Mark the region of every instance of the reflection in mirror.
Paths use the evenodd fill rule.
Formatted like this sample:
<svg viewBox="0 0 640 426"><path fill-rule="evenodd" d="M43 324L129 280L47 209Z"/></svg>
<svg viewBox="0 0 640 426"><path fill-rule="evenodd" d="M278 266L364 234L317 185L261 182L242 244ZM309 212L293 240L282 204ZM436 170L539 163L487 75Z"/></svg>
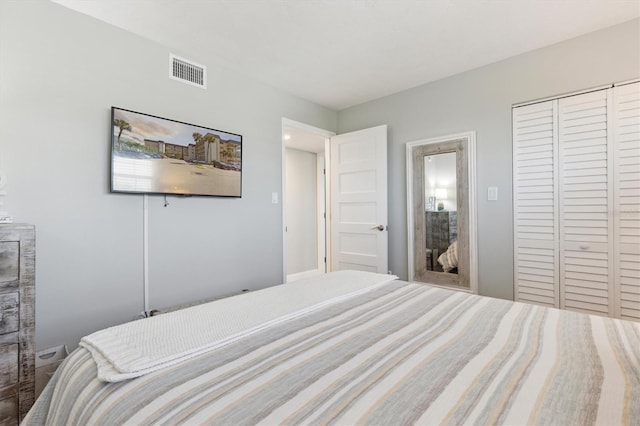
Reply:
<svg viewBox="0 0 640 426"><path fill-rule="evenodd" d="M445 153L424 156L424 193L425 207L424 205L426 244L425 251L427 271L454 273L458 273L457 257L458 258L456 241L458 236L457 225L457 210L456 151Z"/></svg>

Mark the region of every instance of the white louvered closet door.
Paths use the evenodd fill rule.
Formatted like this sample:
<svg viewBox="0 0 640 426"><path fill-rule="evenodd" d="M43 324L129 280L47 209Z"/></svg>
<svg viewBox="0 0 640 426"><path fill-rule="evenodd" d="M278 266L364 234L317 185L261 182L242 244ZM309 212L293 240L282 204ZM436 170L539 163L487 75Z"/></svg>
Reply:
<svg viewBox="0 0 640 426"><path fill-rule="evenodd" d="M559 99L558 105L559 155L559 177L560 295L560 308L602 315L613 315L613 229L609 210L613 200L613 186L608 176L613 166L609 130L608 98L610 94L608 89Z"/></svg>
<svg viewBox="0 0 640 426"><path fill-rule="evenodd" d="M617 310L620 318L640 321L640 83L631 84L613 87L613 126L615 152L614 183L615 204L616 208L614 212L616 270L615 274Z"/></svg>
<svg viewBox="0 0 640 426"><path fill-rule="evenodd" d="M549 306L558 306L558 263L557 226L555 219L557 202L556 191L556 166L555 157L557 127L556 112L557 100L513 108L514 202L514 262L515 300Z"/></svg>

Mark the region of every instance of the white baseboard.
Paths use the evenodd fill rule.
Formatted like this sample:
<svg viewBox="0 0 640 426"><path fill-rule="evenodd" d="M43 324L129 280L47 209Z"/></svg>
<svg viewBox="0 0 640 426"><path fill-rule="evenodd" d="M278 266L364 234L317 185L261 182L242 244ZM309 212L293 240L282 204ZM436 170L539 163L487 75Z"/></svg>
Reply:
<svg viewBox="0 0 640 426"><path fill-rule="evenodd" d="M289 283L302 279L320 275L324 274L324 272L319 269L314 269L316 270L310 270L297 273L288 275L286 277L286 282Z"/></svg>

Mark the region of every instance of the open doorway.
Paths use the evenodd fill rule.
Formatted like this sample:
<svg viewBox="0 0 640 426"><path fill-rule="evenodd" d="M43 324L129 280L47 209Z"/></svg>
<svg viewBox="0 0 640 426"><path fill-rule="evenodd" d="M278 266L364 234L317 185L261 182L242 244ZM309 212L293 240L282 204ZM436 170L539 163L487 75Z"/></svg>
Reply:
<svg viewBox="0 0 640 426"><path fill-rule="evenodd" d="M282 134L283 140L283 249L284 253L283 260L284 281L289 282L327 272L327 256L328 238L326 215L328 200L327 192L328 184L326 172L326 164L328 160L329 139L334 133L283 118Z"/></svg>

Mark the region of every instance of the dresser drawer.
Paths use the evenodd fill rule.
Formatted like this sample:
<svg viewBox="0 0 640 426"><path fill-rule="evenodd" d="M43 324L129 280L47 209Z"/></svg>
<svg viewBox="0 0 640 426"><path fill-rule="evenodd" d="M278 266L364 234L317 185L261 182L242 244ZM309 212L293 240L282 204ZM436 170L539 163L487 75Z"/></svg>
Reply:
<svg viewBox="0 0 640 426"><path fill-rule="evenodd" d="M0 334L12 333L18 331L20 322L19 311L19 304L20 300L18 291L12 293L4 294L0 294Z"/></svg>
<svg viewBox="0 0 640 426"><path fill-rule="evenodd" d="M19 241L0 241L0 286L5 286L8 284L17 283L19 276L19 262L20 248Z"/></svg>
<svg viewBox="0 0 640 426"><path fill-rule="evenodd" d="M19 344L0 345L0 383L2 387L17 383L19 378Z"/></svg>
<svg viewBox="0 0 640 426"><path fill-rule="evenodd" d="M0 400L0 426L4 426L17 425L18 423L18 394Z"/></svg>

